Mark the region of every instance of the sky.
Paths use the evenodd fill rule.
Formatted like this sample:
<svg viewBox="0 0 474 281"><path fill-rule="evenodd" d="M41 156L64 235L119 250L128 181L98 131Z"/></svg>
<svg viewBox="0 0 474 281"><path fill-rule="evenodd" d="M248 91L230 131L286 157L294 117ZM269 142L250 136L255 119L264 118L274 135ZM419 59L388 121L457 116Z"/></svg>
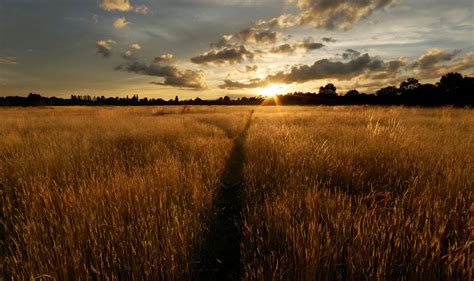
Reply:
<svg viewBox="0 0 474 281"><path fill-rule="evenodd" d="M335 83L340 94L353 88L370 93L383 86L396 85L409 77L416 77L423 82L435 82L444 74L454 71L470 76L474 75L474 1L466 0L219 0L0 0L0 96L26 96L31 91L46 96L68 97L72 95L115 96L138 95L142 97L170 99L178 96L182 99L250 96L299 91L317 91L322 84Z"/></svg>

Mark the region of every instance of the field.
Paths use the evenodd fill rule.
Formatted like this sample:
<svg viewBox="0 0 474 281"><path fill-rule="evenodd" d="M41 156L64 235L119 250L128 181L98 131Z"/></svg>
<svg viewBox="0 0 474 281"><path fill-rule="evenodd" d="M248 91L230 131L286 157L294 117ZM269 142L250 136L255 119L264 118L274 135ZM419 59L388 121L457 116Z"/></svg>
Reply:
<svg viewBox="0 0 474 281"><path fill-rule="evenodd" d="M440 108L435 109L391 107L76 107L10 108L0 110L1 264L1 279L75 279L227 280L472 280L474 276L474 115L472 109Z"/></svg>

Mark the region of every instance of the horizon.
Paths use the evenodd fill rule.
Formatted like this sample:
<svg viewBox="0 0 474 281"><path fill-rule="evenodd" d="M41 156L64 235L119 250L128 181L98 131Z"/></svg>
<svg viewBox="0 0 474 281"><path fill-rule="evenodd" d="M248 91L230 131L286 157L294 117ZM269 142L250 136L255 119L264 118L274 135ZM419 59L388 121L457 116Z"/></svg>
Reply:
<svg viewBox="0 0 474 281"><path fill-rule="evenodd" d="M354 88L370 94L385 86L397 85L409 77L416 77L422 83L432 83L448 72L458 72L467 76L474 75L473 12L471 1L461 0L454 5L449 1L416 1L374 0L360 2L309 0L277 1L241 1L181 0L177 1L129 0L70 1L66 3L56 0L47 2L3 0L0 4L0 97L13 96L25 96L33 92L49 97L67 98L73 95L123 97L136 94L142 97L168 100L178 96L184 100L198 98L210 100L226 96L233 98L271 95L276 91L282 94L296 92L317 92L320 86L330 83L336 84L341 93ZM24 15L20 21L17 14Z"/></svg>

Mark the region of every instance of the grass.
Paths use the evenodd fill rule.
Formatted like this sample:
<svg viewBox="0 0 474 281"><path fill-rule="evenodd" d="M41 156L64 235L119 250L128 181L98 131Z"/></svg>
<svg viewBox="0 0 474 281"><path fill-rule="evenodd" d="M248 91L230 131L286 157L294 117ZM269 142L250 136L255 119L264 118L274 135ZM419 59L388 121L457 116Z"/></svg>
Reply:
<svg viewBox="0 0 474 281"><path fill-rule="evenodd" d="M33 279L39 277L62 279L131 279L186 280L199 278L200 273L212 279L202 264L216 261L202 261L202 253L208 251L213 239L225 246L233 236L240 238L240 277L249 280L473 280L473 244L474 116L471 109L442 108L438 109L387 107L214 107L100 107L9 108L0 110L0 178L2 277L6 279ZM242 191L226 191L227 185L237 187ZM242 194L242 202L227 194ZM214 255L229 254L228 250L222 249ZM239 221L238 227L231 227L231 220ZM253 108L255 112L250 122L249 113ZM226 234L225 228L239 233ZM226 226L215 226L221 220Z"/></svg>
<svg viewBox="0 0 474 281"><path fill-rule="evenodd" d="M210 215L214 196L232 141L220 127L224 123L229 132L243 125L244 115L237 114L230 116L217 112L208 113L202 110L196 114L170 114L158 117L149 109L134 109L52 108L48 109L10 109L1 111L0 144L0 171L2 190L2 243L5 253L2 264L2 276L28 279L43 275L61 279L141 279L182 280L190 278L193 261L198 255L206 217Z"/></svg>
<svg viewBox="0 0 474 281"><path fill-rule="evenodd" d="M245 167L247 200L244 214L243 262L247 280L473 280L473 239L472 234L473 186L474 116L471 110L453 109L424 109L345 107L321 107L317 108L282 108L279 112L271 109L257 111L246 142L247 160Z"/></svg>

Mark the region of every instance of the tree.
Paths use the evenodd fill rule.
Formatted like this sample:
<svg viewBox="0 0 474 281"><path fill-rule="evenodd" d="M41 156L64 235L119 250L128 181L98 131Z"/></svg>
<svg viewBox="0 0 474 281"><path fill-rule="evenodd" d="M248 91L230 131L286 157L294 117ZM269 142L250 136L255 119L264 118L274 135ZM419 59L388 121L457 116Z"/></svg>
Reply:
<svg viewBox="0 0 474 281"><path fill-rule="evenodd" d="M30 93L27 97L27 104L30 105L43 105L43 103L42 96L38 94L34 93Z"/></svg>
<svg viewBox="0 0 474 281"><path fill-rule="evenodd" d="M345 94L345 97L356 97L360 96L360 94L358 90L354 89L350 90Z"/></svg>
<svg viewBox="0 0 474 281"><path fill-rule="evenodd" d="M332 97L337 96L336 89L336 87L331 83L330 83L325 86L321 86L319 90L319 95L323 97Z"/></svg>
<svg viewBox="0 0 474 281"><path fill-rule="evenodd" d="M418 80L415 78L409 78L402 82L401 83L399 89L402 94L407 94L407 93L415 91L420 85L419 80Z"/></svg>
<svg viewBox="0 0 474 281"><path fill-rule="evenodd" d="M392 86L388 86L380 89L376 92L377 97L386 98L390 97L394 97L398 96L399 91L398 90L396 87Z"/></svg>

